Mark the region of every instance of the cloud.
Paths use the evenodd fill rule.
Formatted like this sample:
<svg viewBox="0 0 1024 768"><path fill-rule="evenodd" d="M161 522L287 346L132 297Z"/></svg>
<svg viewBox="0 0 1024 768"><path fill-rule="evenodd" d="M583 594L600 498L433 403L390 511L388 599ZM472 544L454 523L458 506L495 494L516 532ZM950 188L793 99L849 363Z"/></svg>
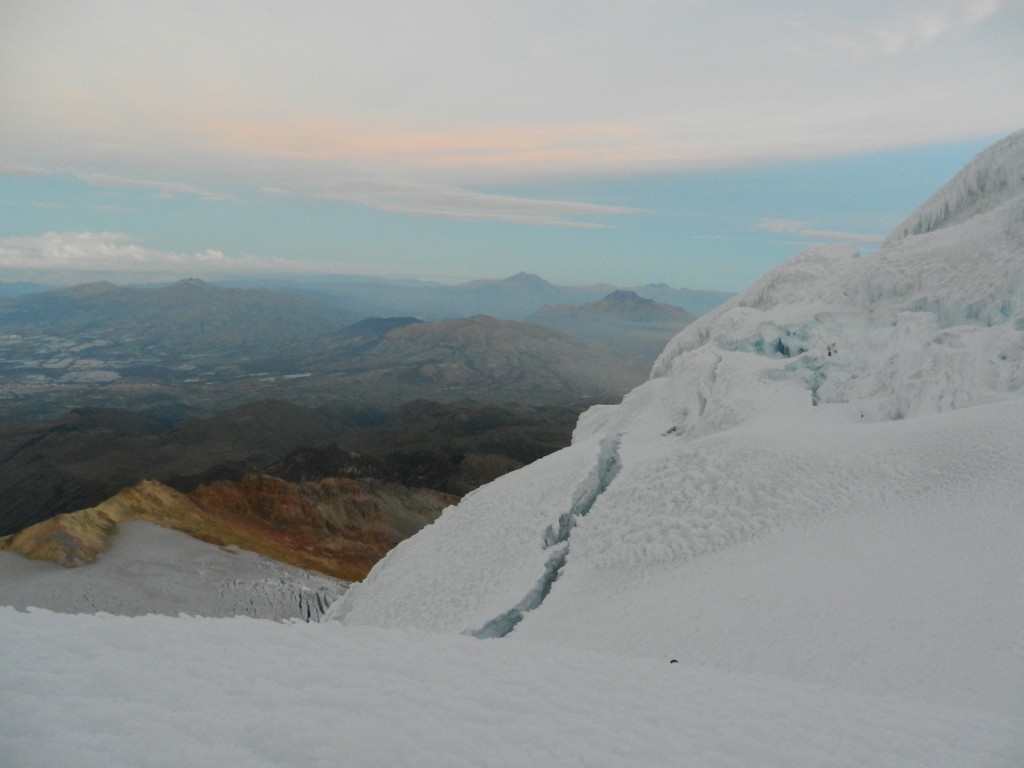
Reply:
<svg viewBox="0 0 1024 768"><path fill-rule="evenodd" d="M959 4L961 16L970 24L978 23L998 13L1004 6L1008 4L1009 0L960 0Z"/></svg>
<svg viewBox="0 0 1024 768"><path fill-rule="evenodd" d="M128 234L111 232L79 231L75 232L48 232L40 236L0 238L0 269L43 276L49 282L58 274L66 280L81 281L89 273L115 275L119 278L172 279L187 276L198 276L212 278L259 274L305 274L386 275L432 279L468 278L459 272L442 273L435 270L419 271L383 263L322 262L260 257L248 254L230 255L213 248L190 253L169 251L145 247Z"/></svg>
<svg viewBox="0 0 1024 768"><path fill-rule="evenodd" d="M24 164L11 163L9 164L0 164L0 175L17 176L46 176L51 174L50 170L36 166Z"/></svg>
<svg viewBox="0 0 1024 768"><path fill-rule="evenodd" d="M55 0L34 0L0 32L0 100L9 112L0 159L83 172L88 183L139 187L160 195L188 195L213 202L233 199L196 179L231 178L232 187L298 187L258 173L262 163L348 164L384 176L428 179L439 186L478 189L570 174L663 172L850 154L990 135L1019 127L1018 93L1024 53L1011 37L1020 0L876 0L844 5L775 0L763 3L651 2L480 3L427 0L411 4L311 2L301 15L285 2L149 3L114 0L80 7ZM445 217L455 208L439 191L423 196L368 191L362 198L372 207ZM461 211L537 220L536 211L515 213L513 201L482 201L471 193L462 197ZM561 227L588 214L554 214L551 220Z"/></svg>
<svg viewBox="0 0 1024 768"><path fill-rule="evenodd" d="M526 125L499 125L441 130L396 129L382 124L362 124L321 115L269 121L233 120L223 119L209 122L203 129L202 140L215 150L269 157L321 161L340 161L424 169L494 168L511 169L524 166L558 168L576 168L582 165L613 164L650 158L652 137L644 127L623 122Z"/></svg>
<svg viewBox="0 0 1024 768"><path fill-rule="evenodd" d="M247 257L230 257L215 249L192 253L181 253L147 248L136 243L131 236L119 233L82 231L84 232L48 232L40 236L0 238L0 268L13 270L150 272L163 270L186 271L193 269L209 272L233 272L272 267L278 262Z"/></svg>
<svg viewBox="0 0 1024 768"><path fill-rule="evenodd" d="M640 213L639 209L617 206L558 200L550 200L481 192L454 186L424 183L401 179L350 178L342 181L324 181L319 184L289 187L268 187L263 190L269 194L303 195L360 205L380 210L410 215L464 221L492 221L537 226L583 228L602 228L609 225L591 219Z"/></svg>
<svg viewBox="0 0 1024 768"><path fill-rule="evenodd" d="M794 235L811 240L821 240L872 245L880 244L885 238L876 235L829 230L813 229L810 222L775 218L763 218L757 221L757 228L762 230L780 234Z"/></svg>
<svg viewBox="0 0 1024 768"><path fill-rule="evenodd" d="M146 179L136 179L96 173L85 174L76 174L76 178L92 186L115 187L135 187L153 190L160 196L171 197L182 195L195 196L202 200L220 202L236 200L234 195L203 189L189 184Z"/></svg>
<svg viewBox="0 0 1024 768"><path fill-rule="evenodd" d="M1007 0L948 0L937 2L931 1L925 3L917 2L904 6L884 19L884 24L878 24L843 35L828 37L828 43L835 47L859 56L897 56L909 50L926 47L955 30L975 25L996 14L1007 4Z"/></svg>
<svg viewBox="0 0 1024 768"><path fill-rule="evenodd" d="M203 257L155 251L144 248L132 242L128 235L106 232L49 232L37 237L12 237L0 239L0 267L12 269L122 269L171 262L181 263L190 259L197 260Z"/></svg>
<svg viewBox="0 0 1024 768"><path fill-rule="evenodd" d="M349 203L385 211L417 216L464 221L492 221L539 226L581 228L602 228L609 225L594 219L640 213L637 208L561 200L540 199L476 191L455 185L424 182L398 175L356 169L339 163L317 163L302 161L282 169L266 162L253 162L246 171L253 180L270 179L273 183L262 185L261 190L264 194L306 197ZM74 173L73 177L91 186L138 188L153 191L159 197L193 196L206 201L222 202L238 200L236 196L185 183L127 177L96 173ZM97 204L92 207L98 210L134 210L126 206ZM41 168L22 167L20 173L47 174L52 172Z"/></svg>

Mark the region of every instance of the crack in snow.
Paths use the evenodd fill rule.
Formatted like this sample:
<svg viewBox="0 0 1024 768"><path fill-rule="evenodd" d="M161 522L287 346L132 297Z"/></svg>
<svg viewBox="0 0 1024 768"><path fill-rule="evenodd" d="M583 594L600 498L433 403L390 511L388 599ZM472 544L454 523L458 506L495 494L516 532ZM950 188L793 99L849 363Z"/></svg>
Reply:
<svg viewBox="0 0 1024 768"><path fill-rule="evenodd" d="M502 638L509 634L529 612L539 607L550 593L568 559L571 532L578 520L588 514L599 497L605 492L620 470L619 446L621 435L602 440L596 464L575 494L570 508L559 516L557 523L549 525L545 530L542 538L545 550L551 550L542 574L536 584L515 606L487 622L481 628L465 633L480 639Z"/></svg>

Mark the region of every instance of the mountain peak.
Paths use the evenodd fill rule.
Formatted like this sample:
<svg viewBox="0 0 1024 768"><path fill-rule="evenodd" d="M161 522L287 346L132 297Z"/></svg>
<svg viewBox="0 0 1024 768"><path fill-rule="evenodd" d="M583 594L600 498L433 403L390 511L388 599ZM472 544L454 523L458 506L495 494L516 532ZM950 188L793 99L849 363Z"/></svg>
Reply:
<svg viewBox="0 0 1024 768"><path fill-rule="evenodd" d="M695 319L692 314L683 309L642 297L633 291L620 289L611 292L600 300L580 306L577 311L583 315L611 318L630 321L651 322L663 321L687 323Z"/></svg>
<svg viewBox="0 0 1024 768"><path fill-rule="evenodd" d="M500 282L506 285L511 285L532 288L543 288L552 285L536 274L523 271L504 279Z"/></svg>
<svg viewBox="0 0 1024 768"><path fill-rule="evenodd" d="M656 303L652 300L643 298L633 291L624 289L616 289L595 304L622 305L637 305L648 306Z"/></svg>
<svg viewBox="0 0 1024 768"><path fill-rule="evenodd" d="M206 290L213 287L201 279L195 278L186 278L177 281L168 286L167 289L176 291L187 290Z"/></svg>

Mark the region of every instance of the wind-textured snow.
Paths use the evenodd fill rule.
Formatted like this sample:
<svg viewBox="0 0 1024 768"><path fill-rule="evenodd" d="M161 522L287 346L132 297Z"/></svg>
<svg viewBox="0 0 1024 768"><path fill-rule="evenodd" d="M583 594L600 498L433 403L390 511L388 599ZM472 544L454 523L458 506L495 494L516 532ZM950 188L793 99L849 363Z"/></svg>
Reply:
<svg viewBox="0 0 1024 768"><path fill-rule="evenodd" d="M821 688L770 678L533 644L327 624L282 624L245 618L215 619L94 615L68 616L37 610L27 614L0 607L0 763L7 768L178 768L182 767L309 768L584 766L808 767L949 768L1020 765L1024 752L1012 736L1016 723L1005 716Z"/></svg>
<svg viewBox="0 0 1024 768"><path fill-rule="evenodd" d="M581 417L571 446L477 490L390 554L331 608L335 620L316 625L250 620L0 612L0 760L15 766L516 766L940 766L1005 768L1024 765L1024 192L1024 134L1017 134L982 154L867 259L841 247L807 250L687 328L666 347L647 381L616 406L597 406Z"/></svg>

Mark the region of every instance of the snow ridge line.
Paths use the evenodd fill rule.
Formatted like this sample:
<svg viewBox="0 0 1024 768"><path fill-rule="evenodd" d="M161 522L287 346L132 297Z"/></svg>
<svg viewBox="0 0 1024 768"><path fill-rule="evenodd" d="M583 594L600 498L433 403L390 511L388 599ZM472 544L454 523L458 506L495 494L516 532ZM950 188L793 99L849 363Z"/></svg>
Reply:
<svg viewBox="0 0 1024 768"><path fill-rule="evenodd" d="M560 515L557 522L548 526L542 536L544 550L551 550L541 577L532 589L514 606L507 611L490 620L477 630L468 630L464 633L480 639L502 638L508 635L529 612L539 607L547 597L566 563L569 552L571 533L579 518L586 516L617 475L622 466L619 454L620 434L602 440L596 464L578 489L568 510Z"/></svg>

